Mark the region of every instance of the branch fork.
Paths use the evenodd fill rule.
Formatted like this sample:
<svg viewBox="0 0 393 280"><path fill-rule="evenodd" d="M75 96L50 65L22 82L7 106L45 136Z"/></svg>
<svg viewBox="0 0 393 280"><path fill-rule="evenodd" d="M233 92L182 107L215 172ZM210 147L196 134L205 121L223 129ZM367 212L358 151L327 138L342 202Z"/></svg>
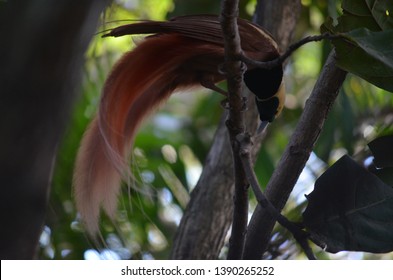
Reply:
<svg viewBox="0 0 393 280"><path fill-rule="evenodd" d="M285 218L280 212L305 164L318 137L328 112L336 97L339 89L347 73L335 67L334 51L330 56L320 77L317 82L289 144L267 187L266 195L262 192L255 175L251 159L251 152L252 143L251 138L245 131L244 119L241 108L241 87L242 67L243 63L257 67L269 69L282 64L293 52L306 43L318 41L325 39L333 40L343 36L339 35L324 34L316 36L309 36L290 46L286 52L276 59L268 62L260 62L252 60L244 56L241 49L236 19L238 12L238 1L222 0L222 6L221 21L224 39L226 63L224 65L228 83L228 92L229 114L227 125L232 146L235 177L235 189L233 223L228 255L228 259L261 258L268 241L268 234L261 239L261 232L267 233L272 227L276 221L290 231L303 249L309 259L316 259L308 243L309 235L298 226ZM257 199L259 207L254 212L249 225L247 225L248 197L247 187L250 185ZM287 178L280 178L280 174L284 174L296 165L296 172ZM320 104L313 100L320 100L324 104ZM275 199L270 201L267 197L271 197ZM302 141L304 137L310 137L306 140ZM282 188L284 193L279 193ZM268 217L267 221L265 213Z"/></svg>

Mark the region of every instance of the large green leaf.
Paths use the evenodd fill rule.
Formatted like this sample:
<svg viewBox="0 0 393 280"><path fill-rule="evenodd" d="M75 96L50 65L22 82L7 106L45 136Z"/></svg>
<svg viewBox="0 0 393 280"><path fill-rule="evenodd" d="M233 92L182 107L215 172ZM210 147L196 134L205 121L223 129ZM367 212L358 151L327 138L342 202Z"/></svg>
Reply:
<svg viewBox="0 0 393 280"><path fill-rule="evenodd" d="M364 29L356 29L346 34L344 40L336 40L332 43L336 46L337 60L337 65L341 68L358 76L379 87L389 91L393 91L393 29L384 31L374 32Z"/></svg>
<svg viewBox="0 0 393 280"><path fill-rule="evenodd" d="M368 8L376 22L380 27L383 30L392 29L393 27L393 1L389 0L366 0L366 1ZM353 0L350 2L362 2L358 0L357 0Z"/></svg>
<svg viewBox="0 0 393 280"><path fill-rule="evenodd" d="M389 0L343 0L342 5L343 14L337 19L338 23L335 27L332 23L332 19L329 19L322 27L332 31L341 33L350 31L359 28L366 28L372 31L379 31L391 29L393 28L393 1Z"/></svg>
<svg viewBox="0 0 393 280"><path fill-rule="evenodd" d="M348 156L344 156L331 167L316 181L314 190L307 197L308 205L303 215L305 225L313 240L317 240L321 243L326 244L326 251L334 253L345 250L380 253L393 251L393 188L384 183L377 177L359 165Z"/></svg>
<svg viewBox="0 0 393 280"><path fill-rule="evenodd" d="M342 38L333 41L337 55L337 65L341 68L358 76L379 87L389 91L393 91L393 1L389 0L344 0L342 4L343 14L337 20L337 24L334 24L333 18L328 18L326 22L321 26L321 32L328 32L334 34L341 34Z"/></svg>

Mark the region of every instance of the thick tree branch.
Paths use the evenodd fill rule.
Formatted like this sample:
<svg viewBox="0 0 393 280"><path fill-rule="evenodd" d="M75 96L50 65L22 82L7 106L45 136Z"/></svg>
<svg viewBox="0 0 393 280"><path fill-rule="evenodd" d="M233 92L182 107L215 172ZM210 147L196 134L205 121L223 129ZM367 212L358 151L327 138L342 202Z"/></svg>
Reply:
<svg viewBox="0 0 393 280"><path fill-rule="evenodd" d="M307 256L311 261L316 259L308 243L308 239L309 235L285 217L275 208L265 196L261 190L261 188L259 185L258 180L253 169L251 157L252 142L250 136L247 134L240 134L236 137L240 147L240 156L243 168L246 175L247 179L251 186L255 196L260 206L275 220L292 233L293 236L303 249Z"/></svg>
<svg viewBox="0 0 393 280"><path fill-rule="evenodd" d="M324 122L331 107L346 76L346 72L336 67L335 62L335 53L333 52L329 55L322 72L306 104L304 111L286 149L267 186L265 195L277 210L281 211L285 204L299 176L305 165L322 129ZM264 208L258 205L253 215L248 230L244 258L249 259L260 259L267 247L275 221Z"/></svg>

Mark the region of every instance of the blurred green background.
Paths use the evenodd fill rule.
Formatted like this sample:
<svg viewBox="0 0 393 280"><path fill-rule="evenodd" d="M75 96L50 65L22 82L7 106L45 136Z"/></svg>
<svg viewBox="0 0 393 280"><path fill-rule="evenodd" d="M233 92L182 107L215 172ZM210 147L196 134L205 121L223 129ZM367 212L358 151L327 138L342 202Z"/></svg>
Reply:
<svg viewBox="0 0 393 280"><path fill-rule="evenodd" d="M104 217L101 229L105 246L99 250L87 237L82 228L73 202L72 183L73 166L79 143L88 123L97 110L101 90L106 76L118 58L133 47L134 43L143 38L139 36L114 38L101 38L100 32L109 28L125 24L130 20L147 19L162 20L178 15L205 13L219 13L220 1L198 0L116 0L104 13L85 58L83 82L73 116L59 149L45 230L41 237L39 259L166 259L169 254L173 237L192 189L196 183L223 109L220 104L221 96L208 90L175 94L168 102L144 122L136 138L132 164L136 179L130 187L123 185L117 220L113 223ZM364 146L375 137L393 132L393 102L392 93L386 92L350 74L329 117L313 154L297 184L284 213L292 220L300 220L301 212L305 205L304 195L310 192L316 178L332 163L344 154L365 158L369 153ZM330 48L330 43L311 43L298 50L289 61L285 73L287 97L284 113L269 127L267 136L259 155L255 169L262 185L266 185L300 116L305 102L311 91ZM320 26L328 15L336 17L341 10L339 1L313 0L302 0L303 10L294 40L310 35L318 34ZM304 258L302 252L284 230L276 226L267 258L291 259ZM319 248L314 249L320 259L356 259L393 258L392 254L341 253L333 255L324 252ZM256 1L241 0L240 17L251 19ZM225 256L226 248L222 248L222 256Z"/></svg>

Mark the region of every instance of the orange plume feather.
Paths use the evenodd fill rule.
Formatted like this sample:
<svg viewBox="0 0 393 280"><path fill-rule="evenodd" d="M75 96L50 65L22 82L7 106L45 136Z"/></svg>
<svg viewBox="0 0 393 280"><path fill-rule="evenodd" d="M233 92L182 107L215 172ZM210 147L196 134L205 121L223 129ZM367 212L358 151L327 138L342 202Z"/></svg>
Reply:
<svg viewBox="0 0 393 280"><path fill-rule="evenodd" d="M224 46L218 17L202 15L180 17L164 22L147 21L118 27L111 31L107 36L122 36L128 34L142 34L157 33L142 41L133 51L126 53L114 67L105 83L98 113L87 130L82 140L75 165L74 182L76 205L88 232L93 235L98 232L98 222L101 206L110 218L114 218L121 180L129 180L128 159L136 131L143 118L153 109L170 96L174 91L200 85L213 85L225 78L217 69L224 60ZM263 61L278 57L277 45L268 33L247 21L238 19L243 51L251 58ZM281 83L282 74L280 69L272 87L271 91L277 90ZM271 78L267 76L266 81L272 83ZM275 92L266 94L271 97Z"/></svg>
<svg viewBox="0 0 393 280"><path fill-rule="evenodd" d="M137 128L143 118L153 109L168 97L174 90L199 85L200 81L199 73L190 69L184 69L183 65L189 60L208 53L215 56L223 53L219 47L189 38L183 38L177 35L166 35L152 38L144 41L132 51L125 54L115 66L109 76L105 84L98 115L91 123L83 138L76 162L74 177L75 194L77 207L88 231L92 233L98 232L98 220L101 205L110 218L114 217L121 178L126 179L128 175L128 164L127 160ZM220 80L223 78L218 74L209 74L207 79Z"/></svg>

